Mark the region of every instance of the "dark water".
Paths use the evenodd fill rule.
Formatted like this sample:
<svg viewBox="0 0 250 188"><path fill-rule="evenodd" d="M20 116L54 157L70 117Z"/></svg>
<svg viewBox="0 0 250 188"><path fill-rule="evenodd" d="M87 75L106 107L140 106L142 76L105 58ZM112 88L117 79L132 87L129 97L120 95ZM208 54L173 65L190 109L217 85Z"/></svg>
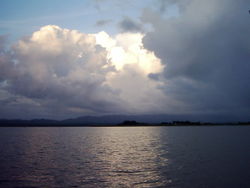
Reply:
<svg viewBox="0 0 250 188"><path fill-rule="evenodd" d="M8 188L9 187L59 187L148 187L197 188L207 187L230 188L250 187L250 127L233 127L228 126L224 127L134 127L112 128L112 127L100 128L0 128L0 187Z"/></svg>

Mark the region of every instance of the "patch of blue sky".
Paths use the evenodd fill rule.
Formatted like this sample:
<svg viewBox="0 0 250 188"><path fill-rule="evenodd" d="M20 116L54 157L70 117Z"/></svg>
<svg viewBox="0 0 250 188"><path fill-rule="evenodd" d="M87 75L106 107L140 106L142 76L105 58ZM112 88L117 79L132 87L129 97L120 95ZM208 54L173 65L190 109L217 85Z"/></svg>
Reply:
<svg viewBox="0 0 250 188"><path fill-rule="evenodd" d="M113 36L119 32L117 24L126 17L134 19L138 21L141 15L143 8L150 7L155 7L155 1L149 0L134 1L126 0L121 1L113 0L52 0L54 1L48 0L1 0L0 5L1 5L0 18L0 35L9 35L12 41L24 36L28 35L45 25L57 25L63 28L75 29L85 33L96 33L100 31L105 31ZM168 17L178 16L178 7L175 5L170 5L163 14ZM107 24L97 27L95 23L99 20L111 20Z"/></svg>

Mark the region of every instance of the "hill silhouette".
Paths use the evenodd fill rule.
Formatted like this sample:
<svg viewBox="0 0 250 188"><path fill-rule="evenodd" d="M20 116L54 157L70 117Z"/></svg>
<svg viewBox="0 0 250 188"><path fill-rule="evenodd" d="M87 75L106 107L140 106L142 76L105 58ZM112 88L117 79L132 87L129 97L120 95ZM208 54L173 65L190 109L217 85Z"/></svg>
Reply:
<svg viewBox="0 0 250 188"><path fill-rule="evenodd" d="M223 117L219 122L219 120L215 121L210 121L200 120L202 117L184 115L186 116L170 115L108 115L106 116L85 116L76 118L61 120L39 119L28 120L14 119L0 119L0 127L15 127L15 126L19 127L40 126L44 127L57 126L116 126L152 126L152 125L156 126L189 125L206 125L225 124L230 125L235 124L242 125L246 125L250 124L250 121L223 121Z"/></svg>

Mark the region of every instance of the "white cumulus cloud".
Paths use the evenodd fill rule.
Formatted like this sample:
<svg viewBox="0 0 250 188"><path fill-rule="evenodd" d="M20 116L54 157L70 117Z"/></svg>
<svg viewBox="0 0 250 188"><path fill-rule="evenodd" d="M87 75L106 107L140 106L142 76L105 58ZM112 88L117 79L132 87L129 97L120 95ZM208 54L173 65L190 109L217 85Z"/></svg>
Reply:
<svg viewBox="0 0 250 188"><path fill-rule="evenodd" d="M35 108L29 111L30 117L43 116L47 116L54 112L55 117L79 116L77 115L116 113L133 113L158 112L162 111L163 107L161 100L166 99L160 88L161 82L149 78L149 74L161 73L164 67L154 53L144 48L142 42L143 34L137 33L125 33L119 34L113 37L104 32L93 34L87 34L74 30L64 29L54 25L48 25L33 33L30 37L19 40L8 52L2 49L0 62L1 70L1 90L7 92L11 98L16 97L16 103L22 99L22 104L20 104L25 112L25 100L29 109ZM7 100L5 95L5 107L12 104ZM12 108L11 112L18 114L17 110ZM9 113L1 113L7 117ZM4 111L3 107L0 111Z"/></svg>

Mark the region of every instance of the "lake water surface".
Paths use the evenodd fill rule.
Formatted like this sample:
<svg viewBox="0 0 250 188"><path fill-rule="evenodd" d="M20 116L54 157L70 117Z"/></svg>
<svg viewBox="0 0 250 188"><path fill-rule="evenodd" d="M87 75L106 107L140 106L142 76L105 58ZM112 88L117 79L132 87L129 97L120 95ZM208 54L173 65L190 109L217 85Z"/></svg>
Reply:
<svg viewBox="0 0 250 188"><path fill-rule="evenodd" d="M194 127L188 127L91 127L27 128L0 128L0 186L5 188L14 187L24 188L39 187L141 187L199 188L206 187L231 188L250 187L250 126L238 126Z"/></svg>

